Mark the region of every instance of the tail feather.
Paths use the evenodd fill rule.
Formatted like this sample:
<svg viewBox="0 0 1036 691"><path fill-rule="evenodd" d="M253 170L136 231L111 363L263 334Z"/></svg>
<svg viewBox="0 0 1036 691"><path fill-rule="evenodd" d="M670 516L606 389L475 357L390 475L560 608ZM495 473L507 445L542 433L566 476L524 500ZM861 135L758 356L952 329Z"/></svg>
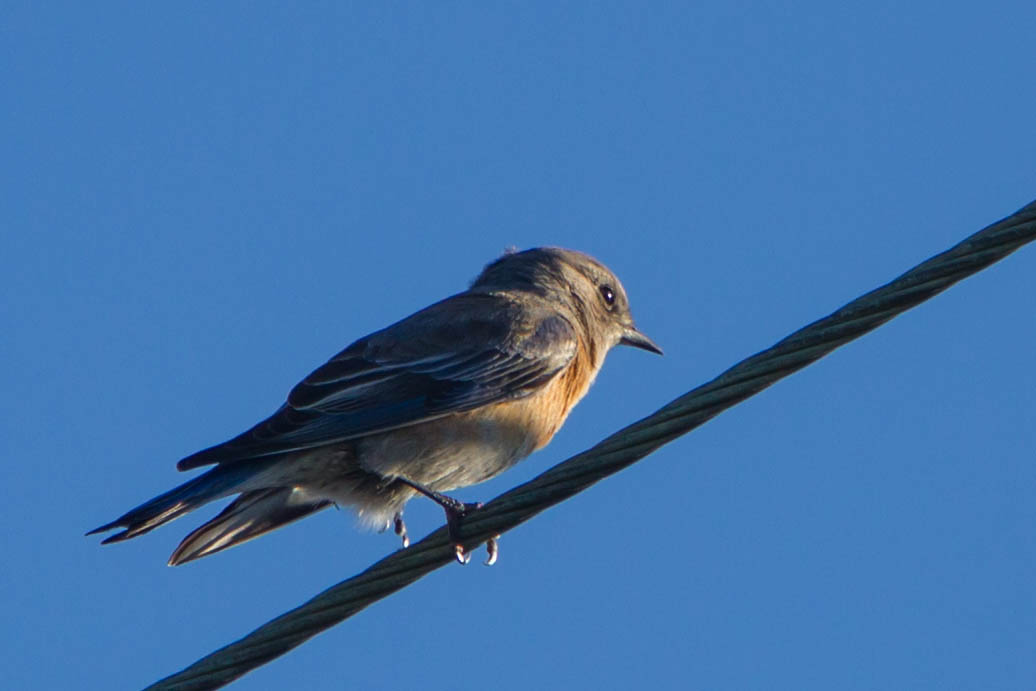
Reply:
<svg viewBox="0 0 1036 691"><path fill-rule="evenodd" d="M290 487L245 491L217 516L188 535L171 555L168 564L173 566L206 556L252 539L331 505L331 501L309 497Z"/></svg>
<svg viewBox="0 0 1036 691"><path fill-rule="evenodd" d="M234 467L217 467L133 509L111 522L89 531L87 536L119 528L126 529L103 540L102 545L136 537L212 501L234 493L255 471L242 466Z"/></svg>

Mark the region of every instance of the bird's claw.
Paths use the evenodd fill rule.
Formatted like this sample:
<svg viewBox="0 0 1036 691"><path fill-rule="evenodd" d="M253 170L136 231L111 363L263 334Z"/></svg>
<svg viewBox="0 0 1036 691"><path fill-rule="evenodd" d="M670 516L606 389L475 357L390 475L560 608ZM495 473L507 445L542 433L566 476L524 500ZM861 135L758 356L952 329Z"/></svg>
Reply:
<svg viewBox="0 0 1036 691"><path fill-rule="evenodd" d="M471 557L471 553L466 551L461 544L454 544L455 558L459 564L464 565L469 564Z"/></svg>
<svg viewBox="0 0 1036 691"><path fill-rule="evenodd" d="M500 536L498 535L488 539L486 543L487 553L487 560L483 563L487 566L493 566L497 561L499 553L499 547L498 540ZM464 549L463 544L454 544L455 557L458 563L465 565L469 563L471 559L471 553Z"/></svg>
<svg viewBox="0 0 1036 691"><path fill-rule="evenodd" d="M465 565L470 562L471 554L467 552L459 540L460 523L466 515L482 507L482 502L470 503L464 503L449 497L451 504L443 504L447 520L448 532L454 547L455 557L458 563Z"/></svg>
<svg viewBox="0 0 1036 691"><path fill-rule="evenodd" d="M495 564L498 557L499 549L498 540L500 536L497 535L488 539L486 544L487 552L487 560L483 563L487 566L491 566Z"/></svg>
<svg viewBox="0 0 1036 691"><path fill-rule="evenodd" d="M395 534L400 537L402 542L402 546L404 549L408 547L410 543L405 523L401 512L397 512L394 517L393 521Z"/></svg>

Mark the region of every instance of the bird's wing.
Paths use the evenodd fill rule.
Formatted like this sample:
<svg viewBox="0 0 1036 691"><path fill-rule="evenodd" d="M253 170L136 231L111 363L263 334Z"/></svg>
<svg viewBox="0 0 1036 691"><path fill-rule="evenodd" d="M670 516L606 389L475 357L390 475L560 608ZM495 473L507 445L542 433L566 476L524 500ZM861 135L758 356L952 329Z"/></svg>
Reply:
<svg viewBox="0 0 1036 691"><path fill-rule="evenodd" d="M517 399L537 391L559 373L574 358L578 344L573 326L546 304L532 307L498 295L462 293L447 299L356 342L309 375L292 390L286 403L272 416L232 440L189 456L177 464L181 471L208 464L244 460L326 445L365 435L409 426L491 403Z"/></svg>

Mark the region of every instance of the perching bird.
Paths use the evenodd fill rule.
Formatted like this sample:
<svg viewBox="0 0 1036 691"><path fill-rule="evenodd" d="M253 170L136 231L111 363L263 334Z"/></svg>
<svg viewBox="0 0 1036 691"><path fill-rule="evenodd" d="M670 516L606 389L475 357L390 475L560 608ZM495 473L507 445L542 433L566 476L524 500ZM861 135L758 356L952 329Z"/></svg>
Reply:
<svg viewBox="0 0 1036 691"><path fill-rule="evenodd" d="M553 247L508 253L486 266L469 288L351 344L293 388L286 402L272 416L231 440L181 459L179 471L215 464L211 470L139 506L89 534L124 528L103 543L131 539L220 497L240 495L217 516L187 536L170 556L172 566L223 550L334 504L352 507L365 522L382 528L392 523L407 545L402 506L419 492L442 504L453 536L462 517L478 505L463 504L440 493L490 479L549 442L592 383L610 348L621 343L661 354L659 346L635 328L623 286L610 270L587 254ZM490 564L496 557L495 539L489 542ZM465 563L468 557L457 543L457 559Z"/></svg>

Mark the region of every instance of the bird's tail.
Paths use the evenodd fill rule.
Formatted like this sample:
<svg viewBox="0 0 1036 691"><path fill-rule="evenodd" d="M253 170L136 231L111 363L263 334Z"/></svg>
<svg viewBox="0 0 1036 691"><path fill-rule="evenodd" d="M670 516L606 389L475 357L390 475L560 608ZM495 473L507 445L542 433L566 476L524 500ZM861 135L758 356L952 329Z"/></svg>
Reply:
<svg viewBox="0 0 1036 691"><path fill-rule="evenodd" d="M255 479L272 461L265 463L238 463L219 466L135 508L113 521L90 531L89 535L120 528L125 529L103 540L102 545L136 537L216 499L239 493L239 497L214 518L188 535L170 557L169 564L176 565L214 553L251 539L331 505L330 501L310 496L291 487L256 488Z"/></svg>
<svg viewBox="0 0 1036 691"><path fill-rule="evenodd" d="M119 528L125 529L103 540L102 545L136 537L197 508L209 502L229 495L239 491L243 483L255 474L255 470L247 467L243 464L234 464L229 466L219 466L134 508L118 518L87 533L91 535Z"/></svg>
<svg viewBox="0 0 1036 691"><path fill-rule="evenodd" d="M329 506L333 502L308 497L302 492L291 487L281 487L244 492L217 516L188 535L171 555L168 564L173 566L206 556L249 540Z"/></svg>

